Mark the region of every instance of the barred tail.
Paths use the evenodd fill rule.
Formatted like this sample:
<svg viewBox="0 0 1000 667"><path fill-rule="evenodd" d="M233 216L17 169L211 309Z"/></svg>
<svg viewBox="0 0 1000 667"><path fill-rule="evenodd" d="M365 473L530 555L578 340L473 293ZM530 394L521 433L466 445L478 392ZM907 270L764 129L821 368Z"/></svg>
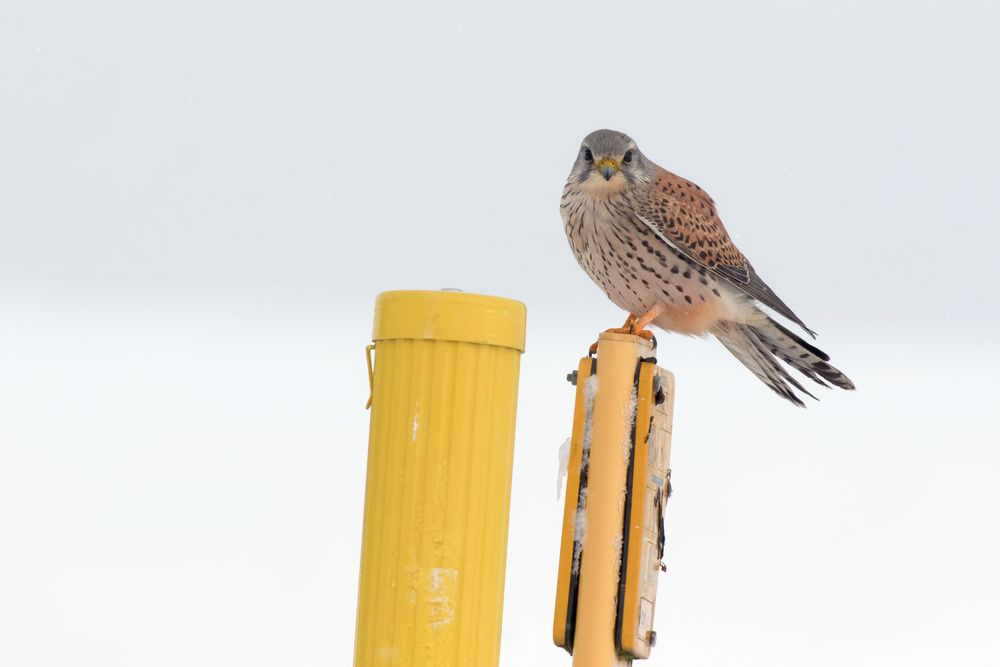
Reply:
<svg viewBox="0 0 1000 667"><path fill-rule="evenodd" d="M779 363L779 359L823 387L835 386L849 390L856 388L850 379L829 363L829 356L766 315L761 321L753 324L742 324L727 322L717 325L713 333L728 350L752 372L775 392L798 406L804 407L802 400L794 393L793 388L815 399L816 397L808 391Z"/></svg>

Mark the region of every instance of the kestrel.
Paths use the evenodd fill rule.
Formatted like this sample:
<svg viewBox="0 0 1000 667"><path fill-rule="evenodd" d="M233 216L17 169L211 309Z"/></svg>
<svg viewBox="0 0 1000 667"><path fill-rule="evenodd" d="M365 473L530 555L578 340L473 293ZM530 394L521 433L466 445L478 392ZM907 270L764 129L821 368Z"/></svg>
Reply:
<svg viewBox="0 0 1000 667"><path fill-rule="evenodd" d="M781 364L778 359L820 385L854 389L852 381L829 363L829 356L769 316L759 305L764 305L815 336L814 332L766 285L729 236L718 215L713 199L697 185L662 168L644 156L630 137L614 130L598 130L584 138L561 198L561 211L568 240L579 264L616 305L630 313L623 330L640 333L651 323L667 331L691 335L712 334L742 363L776 393L799 406L805 406L792 387L814 398Z"/></svg>

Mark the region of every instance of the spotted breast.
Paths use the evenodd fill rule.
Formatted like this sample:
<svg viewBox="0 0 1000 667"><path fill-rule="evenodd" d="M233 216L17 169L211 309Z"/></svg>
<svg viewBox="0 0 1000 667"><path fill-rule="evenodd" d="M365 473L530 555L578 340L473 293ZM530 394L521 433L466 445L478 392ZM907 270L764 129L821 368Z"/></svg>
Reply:
<svg viewBox="0 0 1000 667"><path fill-rule="evenodd" d="M572 250L579 264L616 305L631 313L645 313L660 304L664 312L652 322L665 330L691 335L708 334L719 320L733 319L746 320L753 319L753 308L742 294L660 238L634 214L638 204L630 192L595 193L570 181L564 190L561 207L565 230Z"/></svg>

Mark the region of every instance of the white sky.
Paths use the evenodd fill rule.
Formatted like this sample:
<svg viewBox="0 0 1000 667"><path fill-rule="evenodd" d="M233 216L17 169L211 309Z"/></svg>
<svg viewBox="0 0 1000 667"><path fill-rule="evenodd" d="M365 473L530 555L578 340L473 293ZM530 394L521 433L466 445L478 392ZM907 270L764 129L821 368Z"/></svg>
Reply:
<svg viewBox="0 0 1000 667"><path fill-rule="evenodd" d="M714 342L662 335L659 359L678 376L673 498L668 509L668 573L661 582L652 665L993 665L999 663L1000 433L996 418L1000 302L993 287L998 226L1000 9L988 2L691 3L455 5L118 1L25 3L0 8L0 629L0 665L343 665L351 662L368 419L363 357L375 294L383 289L457 287L521 299L530 310L516 443L502 665L570 664L549 639L562 502L553 495L558 447L570 430L572 391L563 379L598 331L623 319L572 260L557 214L558 196L581 137L599 126L627 130L651 158L710 190L735 238L763 276L821 337L819 343L860 387L797 411L774 396Z"/></svg>

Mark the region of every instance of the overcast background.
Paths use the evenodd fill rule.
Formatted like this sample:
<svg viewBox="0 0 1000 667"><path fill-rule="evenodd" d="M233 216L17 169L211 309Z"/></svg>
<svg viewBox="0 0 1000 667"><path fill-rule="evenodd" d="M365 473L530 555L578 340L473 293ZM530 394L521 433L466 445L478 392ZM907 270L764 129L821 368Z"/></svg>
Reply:
<svg viewBox="0 0 1000 667"><path fill-rule="evenodd" d="M860 391L828 393L801 411L774 396L715 342L662 335L659 359L678 376L671 501L652 665L1000 665L1000 430L996 414L1000 301L997 297L1000 5L988 2L527 3L121 2L7 2L0 11L0 665L349 665L352 653L368 419L364 359L375 294L386 289L453 287L522 299L530 312L516 443L502 665L570 664L549 639L562 502L555 498L557 449L570 430L573 391L563 379L598 332L623 318L575 264L563 234L557 200L582 136L601 126L628 131L652 159L711 191L730 230L761 274L806 321Z"/></svg>

